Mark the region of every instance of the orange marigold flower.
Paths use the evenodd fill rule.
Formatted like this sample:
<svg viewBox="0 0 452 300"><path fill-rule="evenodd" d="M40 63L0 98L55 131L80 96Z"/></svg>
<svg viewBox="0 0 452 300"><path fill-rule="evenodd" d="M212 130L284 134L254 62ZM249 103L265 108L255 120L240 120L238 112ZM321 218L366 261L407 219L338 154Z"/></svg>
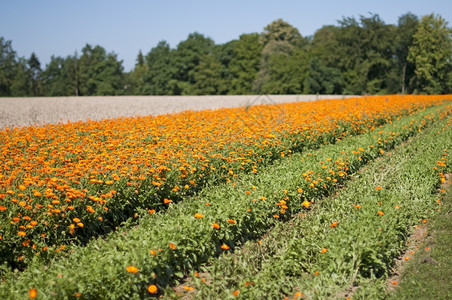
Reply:
<svg viewBox="0 0 452 300"><path fill-rule="evenodd" d="M185 286L184 285L184 289L187 291L190 291L195 289L193 287Z"/></svg>
<svg viewBox="0 0 452 300"><path fill-rule="evenodd" d="M148 212L150 214L152 214L156 212L156 210L154 209L149 209Z"/></svg>
<svg viewBox="0 0 452 300"><path fill-rule="evenodd" d="M78 218L73 218L73 222L76 223L80 222L81 220Z"/></svg>
<svg viewBox="0 0 452 300"><path fill-rule="evenodd" d="M18 234L20 236L26 236L26 233L23 231L19 231Z"/></svg>
<svg viewBox="0 0 452 300"><path fill-rule="evenodd" d="M156 251L151 249L150 251L149 251L151 255L156 256L157 254L157 252Z"/></svg>
<svg viewBox="0 0 452 300"><path fill-rule="evenodd" d="M374 189L379 190L383 189L382 188L381 186L378 186Z"/></svg>
<svg viewBox="0 0 452 300"><path fill-rule="evenodd" d="M236 221L231 219L228 219L227 222L231 224L236 224Z"/></svg>
<svg viewBox="0 0 452 300"><path fill-rule="evenodd" d="M232 293L234 297L237 297L239 295L240 291L238 290L237 290Z"/></svg>
<svg viewBox="0 0 452 300"><path fill-rule="evenodd" d="M360 209L361 207L361 205L355 205L356 210L357 209Z"/></svg>
<svg viewBox="0 0 452 300"><path fill-rule="evenodd" d="M310 204L311 206L310 201L309 203L306 199L305 202L304 200L302 204L305 208L309 208Z"/></svg>
<svg viewBox="0 0 452 300"><path fill-rule="evenodd" d="M197 213L193 216L198 219L199 219L204 217L205 216L199 213Z"/></svg>
<svg viewBox="0 0 452 300"><path fill-rule="evenodd" d="M153 284L152 284L148 286L147 291L152 294L155 294L158 290L157 286Z"/></svg>
<svg viewBox="0 0 452 300"><path fill-rule="evenodd" d="M174 250L178 247L173 243L169 243L169 247L173 250Z"/></svg>
<svg viewBox="0 0 452 300"><path fill-rule="evenodd" d="M220 225L218 223L214 223L213 222L212 227L216 229L220 229Z"/></svg>
<svg viewBox="0 0 452 300"><path fill-rule="evenodd" d="M333 228L336 227L337 227L337 222L333 222L333 223L329 225L329 226Z"/></svg>
<svg viewBox="0 0 452 300"><path fill-rule="evenodd" d="M222 244L220 248L224 250L229 250L230 248L228 245L224 244L223 245Z"/></svg>
<svg viewBox="0 0 452 300"><path fill-rule="evenodd" d="M139 271L137 267L133 266L129 266L125 269L130 273L134 273L134 274L138 272Z"/></svg>
<svg viewBox="0 0 452 300"><path fill-rule="evenodd" d="M380 211L376 212L381 216L384 216L384 212Z"/></svg>
<svg viewBox="0 0 452 300"><path fill-rule="evenodd" d="M323 248L321 251L322 254L327 252L328 251L327 248Z"/></svg>
<svg viewBox="0 0 452 300"><path fill-rule="evenodd" d="M30 289L29 292L29 298L32 299L36 298L38 293L37 294L37 290L34 288L32 289Z"/></svg>
<svg viewBox="0 0 452 300"><path fill-rule="evenodd" d="M0 206L0 211L5 211L7 208L4 206Z"/></svg>
<svg viewBox="0 0 452 300"><path fill-rule="evenodd" d="M80 222L76 224L78 225L76 226L83 227L84 227L84 224Z"/></svg>
<svg viewBox="0 0 452 300"><path fill-rule="evenodd" d="M165 205L166 204L172 203L172 200L166 199L166 197L163 201Z"/></svg>

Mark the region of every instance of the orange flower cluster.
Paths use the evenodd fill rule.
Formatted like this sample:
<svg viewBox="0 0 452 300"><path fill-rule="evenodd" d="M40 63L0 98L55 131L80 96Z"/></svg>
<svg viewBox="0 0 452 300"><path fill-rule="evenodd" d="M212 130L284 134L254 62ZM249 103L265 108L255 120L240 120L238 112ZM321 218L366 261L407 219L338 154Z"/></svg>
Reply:
<svg viewBox="0 0 452 300"><path fill-rule="evenodd" d="M11 257L2 258L16 263L19 256L35 255L50 248L58 249L70 240L86 239L108 227L116 226L117 218L107 217L116 214L120 215L139 206L152 213L192 193L211 180L222 180L234 183L235 177L246 172L257 173L261 165L271 160L290 156L293 151L335 141L373 129L381 124L452 97L452 96L380 96L281 104L198 112L188 111L179 114L72 123L0 130L0 236L10 247ZM313 189L320 183L312 180ZM344 170L339 170L342 175L346 174Z"/></svg>

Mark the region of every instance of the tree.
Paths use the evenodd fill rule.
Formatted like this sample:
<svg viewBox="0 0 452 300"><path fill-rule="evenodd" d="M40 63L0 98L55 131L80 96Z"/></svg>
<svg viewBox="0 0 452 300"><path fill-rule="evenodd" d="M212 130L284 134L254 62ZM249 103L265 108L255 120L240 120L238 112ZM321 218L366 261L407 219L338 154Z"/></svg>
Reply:
<svg viewBox="0 0 452 300"><path fill-rule="evenodd" d="M86 45L82 50L82 55L79 61L79 66L80 94L85 96L98 95L117 95L124 94L123 73L122 61L117 61L117 55L113 53L106 53L106 50L100 46L93 47L87 43Z"/></svg>
<svg viewBox="0 0 452 300"><path fill-rule="evenodd" d="M33 51L30 57L27 61L31 79L31 91L33 96L40 96L42 93L42 86L41 71L42 73L40 62L35 53Z"/></svg>
<svg viewBox="0 0 452 300"><path fill-rule="evenodd" d="M144 76L144 84L141 90L141 94L150 95L167 95L178 94L177 85L174 81L174 77L176 72L173 60L173 52L170 48L169 44L165 41L160 41L156 47L152 48L146 57L147 71Z"/></svg>
<svg viewBox="0 0 452 300"><path fill-rule="evenodd" d="M294 27L281 19L278 19L269 24L265 27L263 32L261 35L261 42L264 46L270 43L275 42L285 42L291 45L295 46L299 46L303 41L303 39L297 28Z"/></svg>
<svg viewBox="0 0 452 300"><path fill-rule="evenodd" d="M214 95L225 94L227 87L224 80L222 72L223 67L219 60L215 58L213 54L208 54L202 57L200 62L192 71L191 77L193 77L193 84L187 89L186 93L192 95Z"/></svg>
<svg viewBox="0 0 452 300"><path fill-rule="evenodd" d="M430 15L423 16L413 37L414 38L413 45L409 48L408 61L415 65L415 75L412 79L415 93L437 94L451 92L452 90L452 64L451 60L452 54L452 37L451 39L452 30L447 27L447 22L439 15L430 14Z"/></svg>
<svg viewBox="0 0 452 300"><path fill-rule="evenodd" d="M43 84L43 94L46 96L69 96L78 95L79 87L80 84L78 80L78 62L77 53L73 56L68 56L65 58L52 56L50 61L41 75Z"/></svg>
<svg viewBox="0 0 452 300"><path fill-rule="evenodd" d="M286 64L288 59L283 58L283 56L290 57L295 51L295 49L301 49L305 42L298 30L294 27L281 19L277 19L265 27L263 32L260 37L260 42L263 47L261 54L261 59L259 71L253 85L253 90L258 93L275 93L275 84L271 82L272 76L279 68L278 63ZM296 72L292 72L292 76L297 76L300 82L303 75Z"/></svg>
<svg viewBox="0 0 452 300"><path fill-rule="evenodd" d="M274 54L270 56L266 73L266 79L262 84L260 88L260 93L265 94L301 94L303 91L303 83L306 77L307 53L302 49L295 48L289 55L284 53Z"/></svg>
<svg viewBox="0 0 452 300"><path fill-rule="evenodd" d="M252 87L253 83L256 79L260 64L261 58L261 52L263 48L262 44L259 41L259 34L255 33L250 34L243 34L233 45L234 54L228 65L232 78L229 94L252 94Z"/></svg>
<svg viewBox="0 0 452 300"><path fill-rule="evenodd" d="M176 70L174 78L177 82L173 83L173 91L177 94L189 94L190 89L190 85L194 84L195 80L193 76L194 74L193 70L200 62L202 57L213 53L214 41L196 32L190 34L186 40L179 43L176 50L174 52L172 57Z"/></svg>
<svg viewBox="0 0 452 300"><path fill-rule="evenodd" d="M131 93L135 95L144 95L145 78L146 74L148 71L148 67L146 64L145 59L141 51L141 49L138 54L134 70L130 73L130 75Z"/></svg>
<svg viewBox="0 0 452 300"><path fill-rule="evenodd" d="M11 89L11 96L15 96L24 97L32 95L32 80L31 75L27 67L27 60L23 58L19 58L16 66L15 71L14 78L11 84L10 91Z"/></svg>
<svg viewBox="0 0 452 300"><path fill-rule="evenodd" d="M401 92L403 94L413 91L409 84L411 79L414 75L415 66L412 62L408 61L409 48L413 46L414 35L418 27L419 21L418 17L410 12L399 17L395 35L396 33L395 44L395 51L394 66L391 73L388 77L388 84L390 92L393 93Z"/></svg>
<svg viewBox="0 0 452 300"><path fill-rule="evenodd" d="M307 77L304 83L304 93L309 94L342 94L342 80L340 71L336 68L329 67L322 63L322 61L317 57L313 57L310 61L308 66Z"/></svg>
<svg viewBox="0 0 452 300"><path fill-rule="evenodd" d="M340 26L334 36L336 40L336 49L332 54L336 62L336 66L341 72L344 84L344 93L349 94L364 94L387 93L387 77L390 72L394 54L393 45L395 27L392 25L387 25L380 19L378 15L374 14L367 18L361 15L359 23L355 18L345 18L339 22Z"/></svg>
<svg viewBox="0 0 452 300"><path fill-rule="evenodd" d="M2 37L0 37L0 96L12 96L11 87L13 81L16 74L16 67L17 63L16 58L16 53L12 47L12 43L10 40L6 40Z"/></svg>

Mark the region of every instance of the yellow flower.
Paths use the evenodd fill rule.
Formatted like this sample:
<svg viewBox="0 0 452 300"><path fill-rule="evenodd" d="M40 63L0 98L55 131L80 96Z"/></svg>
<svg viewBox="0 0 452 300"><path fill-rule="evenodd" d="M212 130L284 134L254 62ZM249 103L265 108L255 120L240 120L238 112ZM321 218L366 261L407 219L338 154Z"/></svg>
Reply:
<svg viewBox="0 0 452 300"><path fill-rule="evenodd" d="M37 290L33 288L34 289L30 289L29 292L29 298L32 299L36 298L37 296Z"/></svg>
<svg viewBox="0 0 452 300"><path fill-rule="evenodd" d="M205 216L199 213L197 213L193 216L198 219L199 219L204 217Z"/></svg>
<svg viewBox="0 0 452 300"><path fill-rule="evenodd" d="M138 272L139 271L138 268L137 268L134 266L128 266L126 269L129 273L133 273L134 274Z"/></svg>
<svg viewBox="0 0 452 300"><path fill-rule="evenodd" d="M154 294L158 291L158 289L156 285L152 284L153 285L149 285L147 289L149 293Z"/></svg>

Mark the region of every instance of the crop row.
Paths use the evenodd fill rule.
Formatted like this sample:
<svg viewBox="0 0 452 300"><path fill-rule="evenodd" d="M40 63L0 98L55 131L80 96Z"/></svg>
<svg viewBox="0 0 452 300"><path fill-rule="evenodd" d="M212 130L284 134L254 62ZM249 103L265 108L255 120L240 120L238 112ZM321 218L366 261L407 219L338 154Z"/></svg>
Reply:
<svg viewBox="0 0 452 300"><path fill-rule="evenodd" d="M170 204L167 211L142 216L138 225L111 233L104 238L92 241L84 247L74 247L49 264L37 258L31 261L27 269L19 274L6 273L4 281L0 286L0 295L23 295L30 289L36 289L43 298L54 296L64 298L81 295L87 298L113 298L117 297L136 298L159 294L163 288L175 282L210 258L231 250L242 243L260 235L275 224L303 208L308 209L316 201L340 187L346 179L358 171L360 167L452 112L451 106L442 105L421 111L411 116L402 118L358 136L348 138L334 145L326 145L311 153L295 154L289 159L280 161L263 169L259 174L250 174L237 177L228 184L217 186L208 186L198 194L178 204Z"/></svg>
<svg viewBox="0 0 452 300"><path fill-rule="evenodd" d="M153 213L199 191L207 185L236 180L238 175L258 172L259 168L278 158L340 140L346 137L366 132L380 125L437 103L449 96L384 96L376 97L321 101L313 103L297 103L212 111L192 112L154 117L128 118L98 122L76 123L6 130L0 132L0 220L0 263L8 263L11 267L24 268L33 256L51 257L71 243L86 243L94 236L103 235L136 214L139 208Z"/></svg>
<svg viewBox="0 0 452 300"><path fill-rule="evenodd" d="M448 156L452 148L452 118L448 117L435 124L400 147L368 166L338 194L324 199L311 212L299 214L288 222L280 223L257 242L250 241L234 254L226 254L212 261L206 272L192 276L190 283L185 282L184 299L195 298L205 299L218 298L224 299L236 295L244 299L281 299L286 298L333 299L350 296L356 299L386 299L387 279L395 260L406 247L406 240L413 226L427 221L441 206L441 192L438 188L451 168Z"/></svg>

